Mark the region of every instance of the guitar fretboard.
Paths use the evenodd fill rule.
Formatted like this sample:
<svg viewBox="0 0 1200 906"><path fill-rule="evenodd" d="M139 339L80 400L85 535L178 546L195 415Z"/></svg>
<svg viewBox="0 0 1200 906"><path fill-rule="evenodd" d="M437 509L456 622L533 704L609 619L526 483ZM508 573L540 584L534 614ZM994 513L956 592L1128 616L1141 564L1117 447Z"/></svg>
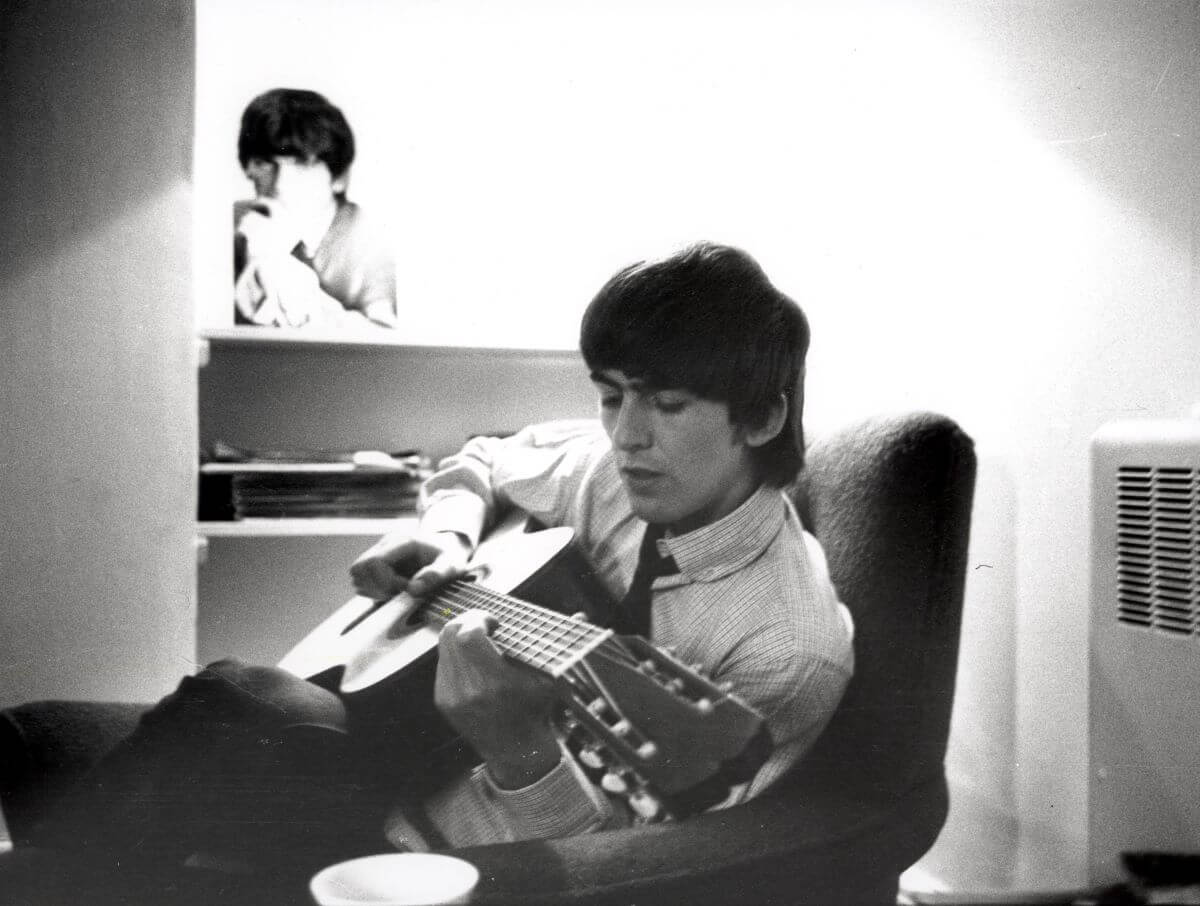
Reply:
<svg viewBox="0 0 1200 906"><path fill-rule="evenodd" d="M482 610L496 616L500 624L491 635L492 641L508 656L557 678L611 638L613 633L582 620L487 589L467 580L458 579L451 582L429 600L424 611L427 617L446 622L470 610Z"/></svg>

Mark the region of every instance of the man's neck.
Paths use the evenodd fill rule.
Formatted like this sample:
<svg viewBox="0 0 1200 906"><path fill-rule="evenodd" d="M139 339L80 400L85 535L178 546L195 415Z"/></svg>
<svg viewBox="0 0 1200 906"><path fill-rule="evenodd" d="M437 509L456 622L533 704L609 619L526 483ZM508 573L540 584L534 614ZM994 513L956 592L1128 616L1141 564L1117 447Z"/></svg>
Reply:
<svg viewBox="0 0 1200 906"><path fill-rule="evenodd" d="M697 513L666 526L666 534L672 536L682 535L694 531L721 520L741 508L761 488L761 483L756 480L742 488L731 498L731 504L711 513Z"/></svg>

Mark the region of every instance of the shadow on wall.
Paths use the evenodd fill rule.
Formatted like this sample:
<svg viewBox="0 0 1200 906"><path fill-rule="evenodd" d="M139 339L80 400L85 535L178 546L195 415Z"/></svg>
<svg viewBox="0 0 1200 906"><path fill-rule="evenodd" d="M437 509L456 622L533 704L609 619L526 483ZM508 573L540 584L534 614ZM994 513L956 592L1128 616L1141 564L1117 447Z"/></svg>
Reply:
<svg viewBox="0 0 1200 906"><path fill-rule="evenodd" d="M5 167L6 211L20 213L19 228L4 231L0 252L10 279L17 280L38 263L62 253L80 236L88 235L138 209L180 182L191 180L191 130L142 135L143 141L130 145L127 131L116 125L144 120L146 110L165 103L190 104L190 94L162 89L177 80L175 56L163 50L163 33L184 34L191 29L186 4L145 2L134 4L77 4L71 14L40 3L4 4L0 9L0 110L6 123L22 125L0 132L0 157ZM186 109L161 118L164 123L191 122L193 113ZM45 48L54 46L53 60L70 61L70 65L49 65ZM45 147L44 156L27 150Z"/></svg>
<svg viewBox="0 0 1200 906"><path fill-rule="evenodd" d="M1155 210L1184 186L1196 184L1194 87L1200 76L1200 59L1189 42L1200 22L1194 3L1127 2L1081 11L1078 4L1002 4L982 13L990 42L1009 47L1038 47L1039 52L1012 58L1021 66L1006 82L1015 87L1023 121L1037 137L1045 141L1091 185L1136 210ZM1081 98L1103 98L1103 104L1080 103ZM1149 50L1163 47L1168 53Z"/></svg>

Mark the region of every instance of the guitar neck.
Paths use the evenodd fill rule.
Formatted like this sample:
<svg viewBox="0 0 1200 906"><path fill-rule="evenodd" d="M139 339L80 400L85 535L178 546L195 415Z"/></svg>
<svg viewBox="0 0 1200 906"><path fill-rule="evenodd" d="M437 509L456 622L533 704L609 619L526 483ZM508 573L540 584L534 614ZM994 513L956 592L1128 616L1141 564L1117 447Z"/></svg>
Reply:
<svg viewBox="0 0 1200 906"><path fill-rule="evenodd" d="M612 637L612 631L603 629L585 621L488 589L468 580L458 579L449 583L429 599L424 612L427 617L444 623L470 610L482 610L496 617L500 623L490 637L500 650L509 657L555 678L575 665L588 654Z"/></svg>

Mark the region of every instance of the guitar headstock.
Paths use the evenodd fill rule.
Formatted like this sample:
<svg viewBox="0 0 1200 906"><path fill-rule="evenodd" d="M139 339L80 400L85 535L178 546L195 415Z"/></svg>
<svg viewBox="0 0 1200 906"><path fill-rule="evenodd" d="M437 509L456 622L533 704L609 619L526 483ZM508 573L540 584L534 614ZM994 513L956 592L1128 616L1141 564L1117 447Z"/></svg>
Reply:
<svg viewBox="0 0 1200 906"><path fill-rule="evenodd" d="M611 793L626 795L634 812L644 820L656 820L666 810L677 816L720 801L731 786L749 780L765 758L770 743L761 716L726 687L716 685L696 667L683 664L672 655L637 637L619 637L593 651L560 679L568 711L562 723L569 744L585 768L600 775L599 784Z"/></svg>

